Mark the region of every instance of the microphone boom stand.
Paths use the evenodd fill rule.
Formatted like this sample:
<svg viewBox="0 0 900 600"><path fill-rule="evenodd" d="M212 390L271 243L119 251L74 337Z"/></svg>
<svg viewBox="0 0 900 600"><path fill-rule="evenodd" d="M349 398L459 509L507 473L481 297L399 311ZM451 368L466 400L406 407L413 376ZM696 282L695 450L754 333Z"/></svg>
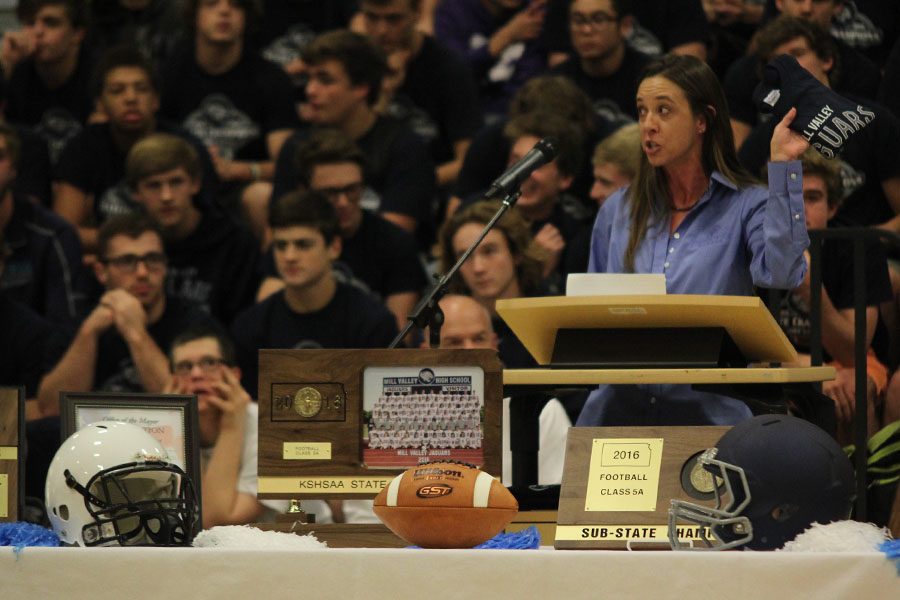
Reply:
<svg viewBox="0 0 900 600"><path fill-rule="evenodd" d="M404 328L394 339L389 346L390 349L396 348L415 325L424 330L425 325L429 327L429 346L434 349L440 346L440 329L444 320L443 313L438 304L441 298L446 294L448 283L491 230L499 219L515 204L521 194L519 190L506 195L503 199L500 207L491 219L485 226L479 236L459 258L446 274L442 276L434 276L437 280L407 316L408 322Z"/></svg>

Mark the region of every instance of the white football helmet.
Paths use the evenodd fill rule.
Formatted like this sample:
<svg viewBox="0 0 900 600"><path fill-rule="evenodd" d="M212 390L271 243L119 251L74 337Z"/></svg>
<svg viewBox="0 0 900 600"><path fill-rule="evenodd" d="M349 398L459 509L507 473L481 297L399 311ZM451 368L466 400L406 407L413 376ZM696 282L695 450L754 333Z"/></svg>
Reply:
<svg viewBox="0 0 900 600"><path fill-rule="evenodd" d="M155 545L166 546L189 545L196 533L199 512L192 482L182 469L171 463L165 450L151 435L138 426L116 422L97 422L84 427L64 441L51 462L46 483L46 507L53 529L64 543L81 546L138 545Z"/></svg>

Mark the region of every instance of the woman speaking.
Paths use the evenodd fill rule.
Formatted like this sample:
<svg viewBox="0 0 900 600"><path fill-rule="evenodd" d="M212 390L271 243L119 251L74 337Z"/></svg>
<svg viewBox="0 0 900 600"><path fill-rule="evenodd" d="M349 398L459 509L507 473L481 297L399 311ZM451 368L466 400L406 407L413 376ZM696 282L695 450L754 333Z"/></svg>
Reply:
<svg viewBox="0 0 900 600"><path fill-rule="evenodd" d="M592 233L589 271L619 273L664 273L668 294L753 295L755 286L791 290L800 284L806 271L804 252L809 242L804 219L801 164L797 159L809 145L803 137L787 128L796 115L796 108L788 112L775 129L771 141L767 188L758 185L740 166L735 152L726 101L718 80L706 64L692 57L667 55L649 64L637 92L637 106L643 153L638 173L630 186L615 193L601 206ZM693 390L687 385L620 385L602 386L590 395L577 425L672 425L733 424L752 416L746 404L735 399Z"/></svg>

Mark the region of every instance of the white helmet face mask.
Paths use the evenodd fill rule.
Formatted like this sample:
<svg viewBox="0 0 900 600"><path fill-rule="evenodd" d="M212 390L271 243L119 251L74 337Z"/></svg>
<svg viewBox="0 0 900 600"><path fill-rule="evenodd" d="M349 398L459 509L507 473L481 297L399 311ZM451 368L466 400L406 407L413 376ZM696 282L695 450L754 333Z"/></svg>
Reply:
<svg viewBox="0 0 900 600"><path fill-rule="evenodd" d="M53 529L64 543L83 546L129 545L189 545L195 533L199 513L191 480L178 466L169 462L167 453L157 441L141 428L134 425L112 422L99 422L87 426L69 437L61 446L50 465L46 486L46 506Z"/></svg>

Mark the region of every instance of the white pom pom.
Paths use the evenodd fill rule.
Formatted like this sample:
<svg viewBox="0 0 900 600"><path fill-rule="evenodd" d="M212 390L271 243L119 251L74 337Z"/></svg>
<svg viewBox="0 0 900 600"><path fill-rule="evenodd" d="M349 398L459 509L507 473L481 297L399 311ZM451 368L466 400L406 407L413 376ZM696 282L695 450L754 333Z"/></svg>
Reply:
<svg viewBox="0 0 900 600"><path fill-rule="evenodd" d="M304 535L272 531L265 531L249 526L217 526L199 533L193 541L193 547L209 547L253 549L290 549L313 550L326 549L327 545L310 534Z"/></svg>
<svg viewBox="0 0 900 600"><path fill-rule="evenodd" d="M885 528L880 528L873 524L847 520L832 523L825 525L814 523L792 541L787 542L781 550L793 552L879 552L878 545L891 537L889 531Z"/></svg>

